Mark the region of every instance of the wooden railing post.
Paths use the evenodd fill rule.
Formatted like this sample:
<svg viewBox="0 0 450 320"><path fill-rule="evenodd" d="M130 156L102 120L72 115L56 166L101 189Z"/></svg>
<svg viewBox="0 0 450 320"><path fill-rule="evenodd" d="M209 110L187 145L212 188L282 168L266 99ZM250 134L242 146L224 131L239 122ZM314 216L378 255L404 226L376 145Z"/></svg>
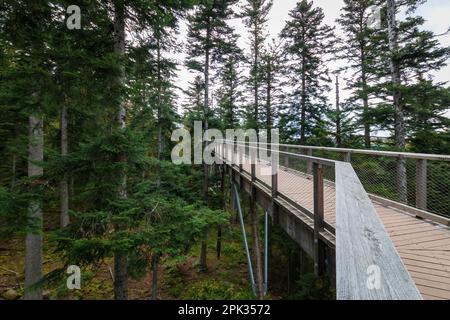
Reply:
<svg viewBox="0 0 450 320"><path fill-rule="evenodd" d="M272 152L271 155L272 164L271 162L272 178L272 199L274 199L277 197L278 191L278 181L279 153Z"/></svg>
<svg viewBox="0 0 450 320"><path fill-rule="evenodd" d="M312 174L312 167L313 165L311 160L308 160L307 163L307 172L305 173L309 174ZM306 155L308 156L312 156L312 149L308 148L306 151Z"/></svg>
<svg viewBox="0 0 450 320"><path fill-rule="evenodd" d="M251 176L252 182L255 182L256 180L256 170L257 152L257 148L256 151L256 156L254 151L252 151L252 147L250 145L249 150L249 154L251 165Z"/></svg>
<svg viewBox="0 0 450 320"><path fill-rule="evenodd" d="M345 152L344 155L344 162L352 163L351 162L351 153L349 152Z"/></svg>
<svg viewBox="0 0 450 320"><path fill-rule="evenodd" d="M407 176L406 165L406 161L405 156L401 155L397 158L396 169L397 181L397 185L398 201L402 203L406 204L408 203L407 192Z"/></svg>
<svg viewBox="0 0 450 320"><path fill-rule="evenodd" d="M319 276L323 274L325 269L325 262L324 245L320 238L320 234L324 229L324 170L322 165L317 163L313 163L314 187L314 270L315 274Z"/></svg>
<svg viewBox="0 0 450 320"><path fill-rule="evenodd" d="M416 162L416 204L417 208L424 210L428 209L427 208L427 160L423 159L417 159Z"/></svg>
<svg viewBox="0 0 450 320"><path fill-rule="evenodd" d="M235 150L236 152L235 143L234 139L233 138L232 144L230 149L231 151L231 166L233 167L236 163L236 155Z"/></svg>
<svg viewBox="0 0 450 320"><path fill-rule="evenodd" d="M285 157L284 164L286 168L289 168L289 155L285 154L284 157ZM286 151L288 154L290 150L287 146Z"/></svg>
<svg viewBox="0 0 450 320"><path fill-rule="evenodd" d="M244 155L242 151L242 148L238 149L242 152L239 153L239 170L242 174L243 169ZM245 150L244 148L244 152L245 154Z"/></svg>
<svg viewBox="0 0 450 320"><path fill-rule="evenodd" d="M222 145L222 157L223 157L225 162L228 162L227 153L227 149L226 144L227 142L224 138Z"/></svg>

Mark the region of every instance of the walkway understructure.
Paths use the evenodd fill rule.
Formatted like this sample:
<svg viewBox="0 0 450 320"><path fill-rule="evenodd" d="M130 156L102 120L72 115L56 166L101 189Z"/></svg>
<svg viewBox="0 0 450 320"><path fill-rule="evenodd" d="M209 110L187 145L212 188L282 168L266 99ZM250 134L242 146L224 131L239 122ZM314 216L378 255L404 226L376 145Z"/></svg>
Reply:
<svg viewBox="0 0 450 320"><path fill-rule="evenodd" d="M285 145L276 145L271 158L268 146L245 145L238 143L225 142L216 148L216 154L223 162L224 168L241 192L254 193L259 206L269 211L273 221L286 231L314 261L315 271L318 275L326 273L336 282L337 299L450 299L450 219L444 216L450 215L449 201L450 187L440 184L439 176L444 181L450 181L450 156L431 155Z"/></svg>

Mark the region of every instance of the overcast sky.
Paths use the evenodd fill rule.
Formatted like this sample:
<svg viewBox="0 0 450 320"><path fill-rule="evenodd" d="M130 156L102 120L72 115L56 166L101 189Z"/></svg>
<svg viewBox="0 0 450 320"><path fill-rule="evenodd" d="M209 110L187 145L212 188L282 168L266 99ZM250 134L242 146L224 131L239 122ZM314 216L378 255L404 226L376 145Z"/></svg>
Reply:
<svg viewBox="0 0 450 320"><path fill-rule="evenodd" d="M450 0L429 0L417 10L417 14L425 18L426 22L424 28L432 31L436 34L442 34L450 27ZM272 9L268 17L267 30L269 33L269 38L275 38L282 29L288 17L289 11L293 9L298 1L296 0L274 0ZM343 0L313 0L315 6L319 6L324 10L325 16L325 23L335 26L335 19L339 16L341 7L343 6ZM236 28L237 32L241 37L238 44L243 48L248 47L249 41L249 37L245 29L240 20L233 20L229 23ZM181 66L178 75L178 86L184 89L188 87L188 82L192 81L194 74L190 72ZM450 81L450 66L446 66L435 75L437 81ZM444 46L450 46L450 34L438 38ZM329 65L330 70L336 69L345 62L334 62ZM186 27L184 24L181 28L180 39L185 39L186 33ZM181 62L184 58L183 53L176 56ZM342 94L344 98L347 94L344 91ZM331 91L330 97L334 95ZM340 34L338 29L337 34Z"/></svg>

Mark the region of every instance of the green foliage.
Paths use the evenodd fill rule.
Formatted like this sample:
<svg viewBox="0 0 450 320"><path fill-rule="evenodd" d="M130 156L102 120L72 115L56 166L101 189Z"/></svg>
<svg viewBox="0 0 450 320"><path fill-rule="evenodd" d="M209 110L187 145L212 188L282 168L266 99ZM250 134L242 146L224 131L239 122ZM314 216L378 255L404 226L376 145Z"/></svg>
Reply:
<svg viewBox="0 0 450 320"><path fill-rule="evenodd" d="M329 279L324 277L318 277L312 273L301 275L301 279L297 282L297 286L296 291L291 298L297 300L335 300L335 293L332 289Z"/></svg>
<svg viewBox="0 0 450 320"><path fill-rule="evenodd" d="M180 270L174 267L190 253L190 249L219 226L227 226L231 215L223 210L227 195L219 186L221 180L218 175L211 176L208 203L202 193L202 170L195 166L174 166L169 160L171 131L181 124L175 75L179 65L168 54L181 47L176 38L180 19L187 18L188 23L186 67L198 75L185 93L188 97L184 124L189 128L194 120L202 119L210 121L210 126L223 129L242 125L255 128L278 126L283 140L328 146L334 143L330 128L339 115L331 110L326 95L330 89L326 55L334 54L349 61L347 69L354 72L347 84L352 96L343 105L341 116L343 145L353 147L363 146L358 131L368 125L375 130L393 130L394 110L390 98L394 89L399 91L407 125L408 149L415 152L448 153L450 142L448 113L450 98L448 84L435 82L429 76L448 63L448 48L442 47L432 33L423 29L424 19L412 14L421 0L398 1L399 9L407 9L407 15L398 23L399 51L394 53L388 49L386 26L377 31L366 27L368 9L376 0L346 0L339 22L346 33L345 41L336 47L332 28L324 24L324 11L305 0L297 2L280 36L285 45L265 46L265 27L272 4L270 0L247 0L243 2L241 18L251 34L249 51L238 47L239 34L229 25L238 1L186 0L150 1L2 1L0 14L0 239L32 233L45 233L62 265L45 276L57 288L55 296L82 297L68 294L60 280L65 276L64 266L72 263L91 270L119 253L127 255L129 276L141 279L149 270L152 257L158 257L165 265L172 296L194 299L239 299L252 297L250 290L233 281L232 269L245 261L239 236L222 245L224 271L220 281L204 279L186 289L181 282ZM372 181L366 191L395 199L392 177L395 161L362 159L353 164L361 179ZM30 115L44 119L44 162L35 164L45 169L42 176L29 178L29 124ZM331 298L328 281L307 275L300 282L296 298ZM53 223L60 208L60 180L70 183L70 226L56 230ZM127 39L123 56L117 54L112 9L124 5ZM430 211L450 207L445 188L435 187L428 190ZM68 4L81 5L82 30L68 30L64 18ZM450 184L447 166L429 161L429 183ZM68 138L68 155L61 156L61 115L63 106L67 108ZM393 88L388 62L393 56L399 63L403 83ZM103 286L88 273L83 275L83 281L91 281L88 293L96 294L100 290L112 291L109 282ZM40 205L48 220L30 219L30 204ZM282 250L292 252L296 248L279 234L274 234ZM126 109L125 128L118 128L117 113L119 104ZM219 88L214 94L217 108L210 110L208 100L214 80ZM372 102L376 98L381 103L365 106L363 101ZM242 75L244 66L249 72L247 79ZM243 82L252 90L242 90ZM224 240L229 230L223 228Z"/></svg>
<svg viewBox="0 0 450 320"><path fill-rule="evenodd" d="M198 300L250 300L254 299L252 291L248 289L237 288L234 284L227 282L208 279L203 281L200 281L188 287L181 295L181 299Z"/></svg>
<svg viewBox="0 0 450 320"><path fill-rule="evenodd" d="M319 143L326 139L327 131L327 124L325 116L330 108L325 93L330 90L329 85L330 81L326 61L326 54L331 53L334 44L333 33L333 28L324 23L324 14L322 9L318 7L313 7L313 1L302 0L296 4L295 8L290 11L288 20L280 35L285 42L285 51L288 57L288 76L290 88L290 105L286 113L287 118L283 124L287 126L286 130L290 131L291 137L300 134L300 140L304 145L308 138L308 143Z"/></svg>
<svg viewBox="0 0 450 320"><path fill-rule="evenodd" d="M17 234L25 234L24 227L27 224L27 209L29 198L26 194L17 193L4 187L0 187L0 238L6 238L12 235Z"/></svg>

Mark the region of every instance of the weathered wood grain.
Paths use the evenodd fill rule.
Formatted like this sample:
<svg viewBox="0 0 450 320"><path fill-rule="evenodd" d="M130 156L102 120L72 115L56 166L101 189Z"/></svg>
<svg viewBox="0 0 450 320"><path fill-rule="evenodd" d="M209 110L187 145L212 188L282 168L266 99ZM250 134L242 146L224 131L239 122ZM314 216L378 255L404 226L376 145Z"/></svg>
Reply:
<svg viewBox="0 0 450 320"><path fill-rule="evenodd" d="M337 299L342 300L421 300L422 298L420 294L377 215L373 205L350 164L346 163L336 163L336 259ZM369 288L368 281L370 281L368 271L371 266L379 267L380 283L379 288Z"/></svg>

